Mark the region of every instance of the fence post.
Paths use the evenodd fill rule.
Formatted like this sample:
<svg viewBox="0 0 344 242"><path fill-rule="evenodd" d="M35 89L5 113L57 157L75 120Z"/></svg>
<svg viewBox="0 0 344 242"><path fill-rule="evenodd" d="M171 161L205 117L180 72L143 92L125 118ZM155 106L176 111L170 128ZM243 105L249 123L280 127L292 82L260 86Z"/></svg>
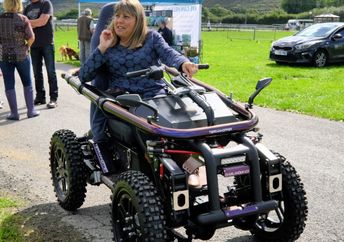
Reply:
<svg viewBox="0 0 344 242"><path fill-rule="evenodd" d="M253 38L254 41L256 38L256 27L254 27Z"/></svg>

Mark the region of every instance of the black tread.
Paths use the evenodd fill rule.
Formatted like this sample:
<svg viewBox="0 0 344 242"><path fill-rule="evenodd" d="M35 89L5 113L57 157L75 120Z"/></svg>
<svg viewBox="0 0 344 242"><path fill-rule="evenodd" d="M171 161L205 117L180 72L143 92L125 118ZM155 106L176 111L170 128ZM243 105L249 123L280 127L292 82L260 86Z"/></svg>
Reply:
<svg viewBox="0 0 344 242"><path fill-rule="evenodd" d="M142 173L138 171L134 171L130 170L123 173L117 178L113 192L112 201L112 220L114 236L114 241L128 241L125 239L120 238L118 227L116 230L116 220L114 212L117 210L117 196L123 192L130 195L131 199L137 206L138 212L140 215L140 220L142 236L135 241L160 242L166 241L165 217L160 199L152 182Z"/></svg>
<svg viewBox="0 0 344 242"><path fill-rule="evenodd" d="M295 169L289 162L284 161L281 165L282 165L282 176L283 198L285 208L284 217L284 221L281 225L276 231L272 232L266 232L257 227L253 228L250 232L258 239L262 241L269 242L278 242L276 241L285 242L294 241L298 239L303 232L305 227L305 222L307 218L308 211L306 195L303 185L300 178ZM285 158L280 156L283 160Z"/></svg>
<svg viewBox="0 0 344 242"><path fill-rule="evenodd" d="M59 130L54 133L51 139L50 146L50 165L53 184L56 197L58 202L61 207L69 211L73 211L81 207L85 199L86 193L86 177L86 168L84 164L82 159L82 155L79 142L77 141L76 136L72 131L68 130ZM64 193L60 189L56 175L57 162L56 160L55 153L57 149L60 149L62 154L66 157L66 165L65 169L67 174L66 179L69 184L68 190Z"/></svg>

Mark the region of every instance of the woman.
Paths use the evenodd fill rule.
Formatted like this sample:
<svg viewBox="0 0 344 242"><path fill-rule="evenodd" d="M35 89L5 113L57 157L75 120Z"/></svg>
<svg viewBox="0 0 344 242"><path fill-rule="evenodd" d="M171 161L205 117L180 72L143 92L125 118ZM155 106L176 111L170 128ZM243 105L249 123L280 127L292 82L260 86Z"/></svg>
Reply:
<svg viewBox="0 0 344 242"><path fill-rule="evenodd" d="M138 0L122 0L115 5L114 14L113 18L108 28L102 31L100 35L99 45L93 52L81 68L79 73L79 77L81 81L85 82L93 80L100 72L104 73L104 67L107 74L108 72L108 78L102 80L108 83L110 88L131 93L135 93L139 94L144 98L150 98L165 92L165 85L162 80L158 81L140 77L134 78L127 78L125 73L147 68L153 65L158 65L160 61L168 66L172 66L182 71L190 77L197 72L197 66L191 62L184 56L177 52L166 43L160 34L154 31L148 31L144 10L141 4ZM104 132L106 125L106 118L99 112L95 112L91 120L91 127L93 135L93 139L96 143L95 150L99 150L98 158L101 162L103 159L110 169L102 169L111 171L111 161L107 161L110 156L106 149L107 138Z"/></svg>
<svg viewBox="0 0 344 242"><path fill-rule="evenodd" d="M5 87L6 95L10 109L10 113L7 117L8 120L19 120L19 115L17 105L15 86L15 69L17 69L24 88L24 95L27 108L27 117L30 118L38 116L39 112L34 109L33 100L33 96L31 74L31 60L28 54L29 48L34 41L34 34L28 19L23 15L18 12L23 11L22 0L4 0L3 5L4 13L0 15L0 67L2 71Z"/></svg>

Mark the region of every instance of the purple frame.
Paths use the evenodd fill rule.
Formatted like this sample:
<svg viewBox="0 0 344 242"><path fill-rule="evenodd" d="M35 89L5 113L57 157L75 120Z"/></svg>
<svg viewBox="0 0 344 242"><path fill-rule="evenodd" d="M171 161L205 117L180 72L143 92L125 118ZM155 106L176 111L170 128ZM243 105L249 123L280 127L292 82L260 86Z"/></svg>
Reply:
<svg viewBox="0 0 344 242"><path fill-rule="evenodd" d="M154 135L171 138L184 139L201 137L205 136L222 135L226 133L232 133L252 129L258 124L258 118L255 114L229 99L222 93L218 90L198 80L192 79L193 82L198 85L203 86L206 90L216 92L223 101L232 109L243 116L248 119L242 121L211 126L188 129L179 129L163 127L154 123L148 123L146 119L136 116L112 101L101 97L82 84L78 78L73 76L65 76L65 78L70 85L98 106L107 112L112 114L121 119L135 126L144 131Z"/></svg>

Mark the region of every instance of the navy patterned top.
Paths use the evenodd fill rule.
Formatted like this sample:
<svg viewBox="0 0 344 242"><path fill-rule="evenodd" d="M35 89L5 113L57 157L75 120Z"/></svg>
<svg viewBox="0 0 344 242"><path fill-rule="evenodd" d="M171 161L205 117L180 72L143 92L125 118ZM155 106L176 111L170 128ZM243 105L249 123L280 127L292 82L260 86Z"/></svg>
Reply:
<svg viewBox="0 0 344 242"><path fill-rule="evenodd" d="M179 69L184 62L189 61L187 58L169 46L164 40L160 34L155 31L149 31L144 42L142 47L134 49L129 49L118 44L113 47L107 49L105 53L101 54L100 50L96 48L80 69L79 77L82 82L92 81L101 69L100 67L105 66L110 74L109 81L109 86L112 88L116 88L124 90L130 93L135 93L139 94L144 98L149 98L154 96L164 89L165 83L161 80L157 81L143 77L139 77L129 78L125 76L127 72L135 71L148 68L153 65L159 65L158 60L165 64L165 65Z"/></svg>

